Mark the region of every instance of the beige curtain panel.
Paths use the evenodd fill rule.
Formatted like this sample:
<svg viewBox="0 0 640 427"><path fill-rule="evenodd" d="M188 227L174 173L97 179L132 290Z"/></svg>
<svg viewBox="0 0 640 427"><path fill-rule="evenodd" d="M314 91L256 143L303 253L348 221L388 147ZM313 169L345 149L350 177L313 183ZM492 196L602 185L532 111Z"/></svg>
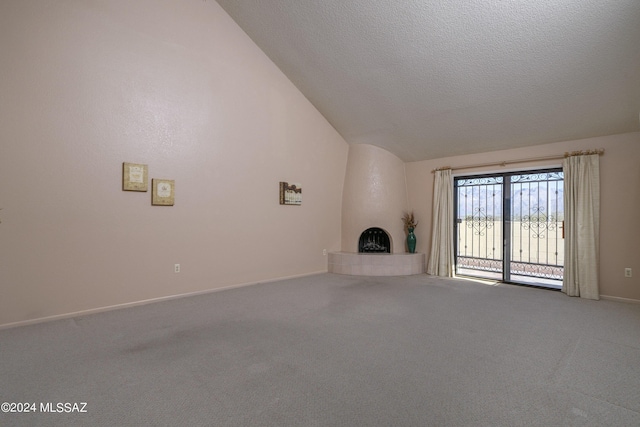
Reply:
<svg viewBox="0 0 640 427"><path fill-rule="evenodd" d="M427 273L431 275L452 277L454 261L453 244L454 235L453 230L454 211L453 210L453 182L451 169L435 170L434 185L432 235L432 241L430 255L428 262Z"/></svg>
<svg viewBox="0 0 640 427"><path fill-rule="evenodd" d="M565 158L563 163L564 179L565 231L565 261L563 285L562 290L566 295L599 300L599 222L600 200L599 165L599 154L589 154L587 155L571 155Z"/></svg>

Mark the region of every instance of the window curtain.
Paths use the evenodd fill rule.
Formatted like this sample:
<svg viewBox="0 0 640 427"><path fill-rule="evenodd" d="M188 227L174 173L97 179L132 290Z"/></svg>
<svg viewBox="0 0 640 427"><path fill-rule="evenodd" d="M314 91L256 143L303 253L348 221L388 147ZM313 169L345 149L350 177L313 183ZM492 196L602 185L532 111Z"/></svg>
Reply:
<svg viewBox="0 0 640 427"><path fill-rule="evenodd" d="M427 273L431 275L452 277L454 260L453 251L453 222L454 218L453 207L453 186L452 173L451 169L434 171L435 175L433 197L433 207L432 238L430 255L428 263Z"/></svg>
<svg viewBox="0 0 640 427"><path fill-rule="evenodd" d="M599 265L599 209L600 199L599 176L599 154L594 154L566 156L563 163L564 179L565 239L565 262L563 284L562 290L566 295L599 300L599 285L598 281Z"/></svg>

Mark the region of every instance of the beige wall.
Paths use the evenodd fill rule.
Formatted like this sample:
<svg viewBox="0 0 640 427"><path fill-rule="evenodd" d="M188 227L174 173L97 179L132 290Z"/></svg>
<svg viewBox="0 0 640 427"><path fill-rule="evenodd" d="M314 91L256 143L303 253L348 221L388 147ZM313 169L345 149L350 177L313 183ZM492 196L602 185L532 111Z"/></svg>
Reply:
<svg viewBox="0 0 640 427"><path fill-rule="evenodd" d="M357 145L348 150L346 143L284 76L213 1L90 0L26 1L0 1L0 222L0 326L86 310L327 270L327 260L321 250L356 252L359 233L370 226L384 227L392 236L394 252L405 252L401 214L411 207L419 218L417 251L429 253L433 168L555 154L569 150L605 147L607 152L601 159L602 191L601 294L640 300L640 190L640 132L491 153L404 164L392 154L370 145ZM151 207L149 193L121 192L121 166L123 161L147 163L150 177L176 179L176 206ZM279 206L277 184L282 180L303 184L303 206ZM635 278L624 279L623 267L633 267ZM542 162L521 167L548 166L560 163ZM174 274L173 264L181 263L182 273Z"/></svg>
<svg viewBox="0 0 640 427"><path fill-rule="evenodd" d="M640 214L640 132L543 145L534 147L493 152L475 155L459 156L406 164L407 181L409 204L424 225L417 228L416 233L418 240L416 251L429 253L430 247L433 180L432 170L438 167L448 166L452 167L485 163L557 155L569 151L588 149L603 148L607 151L600 159L601 192L600 292L603 296L640 300L640 222L638 218ZM561 165L561 160L555 160L512 165L502 168L498 166L470 169L454 172L457 174L489 172ZM624 278L624 267L633 267L634 278Z"/></svg>
<svg viewBox="0 0 640 427"><path fill-rule="evenodd" d="M348 148L344 140L235 24L214 1L89 0L27 1L10 0L0 2L0 212L0 325L167 296L327 270L327 258L321 250L341 250L341 203ZM176 203L174 207L151 207L150 194L121 191L121 170L123 161L149 164L149 178L176 179ZM278 205L278 181L302 183L304 200L301 207ZM174 263L181 263L182 273L173 273Z"/></svg>
<svg viewBox="0 0 640 427"><path fill-rule="evenodd" d="M405 177L404 162L388 151L371 145L363 144L350 145L344 188L342 204L342 252L358 252L358 244L361 233L370 227L380 227L390 235L392 253L406 252L405 236L402 219L403 213L407 208L407 197Z"/></svg>

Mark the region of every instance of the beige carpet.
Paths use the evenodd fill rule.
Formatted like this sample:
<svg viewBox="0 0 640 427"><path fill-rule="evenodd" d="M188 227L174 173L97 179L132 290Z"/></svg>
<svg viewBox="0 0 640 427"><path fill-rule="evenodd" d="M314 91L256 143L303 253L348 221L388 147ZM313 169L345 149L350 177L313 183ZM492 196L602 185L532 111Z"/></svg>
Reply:
<svg viewBox="0 0 640 427"><path fill-rule="evenodd" d="M640 426L640 305L570 298L558 292L506 285L492 286L456 279L441 280L425 275L404 277L370 278L323 274L304 278L264 284L77 318L0 331L0 402L36 403L36 413L0 413L0 426L137 426L141 425L284 426ZM58 413L40 412L61 403L86 403L85 412Z"/></svg>

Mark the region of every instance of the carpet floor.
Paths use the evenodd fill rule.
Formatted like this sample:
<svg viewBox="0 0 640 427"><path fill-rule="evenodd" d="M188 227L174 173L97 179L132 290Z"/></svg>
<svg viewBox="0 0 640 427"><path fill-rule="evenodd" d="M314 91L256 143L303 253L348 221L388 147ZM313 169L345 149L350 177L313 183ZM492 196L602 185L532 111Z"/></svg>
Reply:
<svg viewBox="0 0 640 427"><path fill-rule="evenodd" d="M640 305L570 298L559 292L500 284L492 286L462 279L441 279L424 275L401 277L356 277L325 274L261 284L197 296L0 331L0 402L14 403L0 412L0 426L505 426L640 426Z"/></svg>

